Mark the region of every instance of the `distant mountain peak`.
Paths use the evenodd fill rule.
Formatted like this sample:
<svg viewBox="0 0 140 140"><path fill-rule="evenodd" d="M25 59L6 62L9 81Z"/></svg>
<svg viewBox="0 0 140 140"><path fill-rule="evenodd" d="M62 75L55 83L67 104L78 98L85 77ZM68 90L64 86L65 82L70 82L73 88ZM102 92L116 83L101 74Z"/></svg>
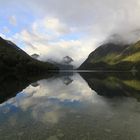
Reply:
<svg viewBox="0 0 140 140"><path fill-rule="evenodd" d="M69 64L74 61L73 60L71 57L67 56L66 55L63 59L63 63L68 64Z"/></svg>
<svg viewBox="0 0 140 140"><path fill-rule="evenodd" d="M31 57L35 59L39 59L37 58L41 55L34 53L36 54L32 54Z"/></svg>

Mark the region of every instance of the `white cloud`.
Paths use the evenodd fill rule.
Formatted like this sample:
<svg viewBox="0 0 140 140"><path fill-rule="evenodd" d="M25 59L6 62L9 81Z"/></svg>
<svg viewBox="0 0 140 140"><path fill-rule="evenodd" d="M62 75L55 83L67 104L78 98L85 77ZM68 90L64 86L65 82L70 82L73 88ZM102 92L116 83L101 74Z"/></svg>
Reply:
<svg viewBox="0 0 140 140"><path fill-rule="evenodd" d="M19 2L18 0L14 0L11 2L7 1L7 3L11 3L15 4L15 7L22 7L21 10L26 11L30 11L35 18L36 19L33 23L29 20L31 27L25 27L25 29L18 33L12 38L16 39L17 44L21 40L25 47L24 48L29 54L33 53L37 53L41 54L41 59L55 58L60 60L64 55L69 55L75 59L75 64L78 66L89 54L92 51L97 47L98 42L102 42L107 39L111 36L118 33L123 41L131 42L139 40L140 18L140 4L139 0L93 0L72 0L68 1L64 0L36 0L36 2L33 0L28 1L22 0ZM11 23L16 24L16 13L14 17L13 15ZM79 38L74 38L76 34Z"/></svg>
<svg viewBox="0 0 140 140"><path fill-rule="evenodd" d="M17 20L15 16L10 16L9 19L9 23L14 26L18 25L17 24Z"/></svg>
<svg viewBox="0 0 140 140"><path fill-rule="evenodd" d="M4 26L2 30L3 33L6 34L10 32L9 28L6 26Z"/></svg>
<svg viewBox="0 0 140 140"><path fill-rule="evenodd" d="M119 32L130 31L136 28L136 29L140 27L140 5L139 0L110 0L75 0L68 1L64 0L57 0L57 2L54 0L37 0L35 4L33 4L32 0L30 2L31 6L35 5L34 6L33 8L42 14L46 15L46 13L49 15L53 15L64 21L67 25L71 26L72 25L77 27L78 28L89 30L87 31L90 32L89 27L93 27L93 33L99 34L99 32L101 36L103 34L114 33Z"/></svg>
<svg viewBox="0 0 140 140"><path fill-rule="evenodd" d="M40 54L40 59L43 60L51 59L55 60L60 61L67 55L68 55L74 59L74 63L77 67L78 66L85 60L87 56L94 48L97 41L96 39L89 39L85 38L81 39L74 39L74 40L68 37L68 39L64 39L62 38L70 34L78 34L79 32L73 29L75 28L71 27L68 27L58 19L53 17L53 18L44 17L46 18L39 20L38 20L33 23L30 29L31 30L24 30L19 33L15 34L15 36L13 38L14 41L18 43L20 41L24 43L24 50L31 55L31 54L36 53Z"/></svg>
<svg viewBox="0 0 140 140"><path fill-rule="evenodd" d="M59 21L59 19L55 18L45 18L44 21L43 25L44 24L47 30L48 29L49 29L53 31L58 33L58 35L61 34L59 35L63 34L66 34L72 31L71 30L70 28L69 28L64 24Z"/></svg>
<svg viewBox="0 0 140 140"><path fill-rule="evenodd" d="M45 17L42 19L40 19L36 21L32 24L32 31L36 34L41 34L46 36L47 35L48 35L47 37L48 39L49 35L54 36L54 37L58 37L62 35L68 34L68 33L72 32L72 28L68 27L57 18L51 17Z"/></svg>
<svg viewBox="0 0 140 140"><path fill-rule="evenodd" d="M5 38L7 37L2 33L0 33L0 37Z"/></svg>
<svg viewBox="0 0 140 140"><path fill-rule="evenodd" d="M100 38L104 37L104 38L116 33L123 34L127 34L132 32L132 31L140 28L140 4L139 0L106 0L73 0L68 1L64 0L36 0L34 3L34 0L27 1L23 0L20 1L16 0L12 0L14 1L10 2L7 0L3 1L5 2L1 2L1 5L6 5L6 3L15 5L15 7L22 7L21 10L26 11L31 11L33 15L37 18L42 17L55 17L58 19L53 19L49 20L46 24L51 28L58 30L59 34L61 31L62 33L67 32L66 28L59 26L59 21L62 21L64 25L69 27L73 27L82 32L95 38L99 37ZM50 22L51 24L48 23Z"/></svg>

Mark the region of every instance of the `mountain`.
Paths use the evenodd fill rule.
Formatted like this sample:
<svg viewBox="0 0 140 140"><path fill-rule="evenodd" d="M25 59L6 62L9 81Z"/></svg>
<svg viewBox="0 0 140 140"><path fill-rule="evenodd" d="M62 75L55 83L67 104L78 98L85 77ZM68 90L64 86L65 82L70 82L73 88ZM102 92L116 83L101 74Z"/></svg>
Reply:
<svg viewBox="0 0 140 140"><path fill-rule="evenodd" d="M36 74L44 72L51 70L58 70L58 68L52 64L47 62L42 62L35 59L30 56L25 52L17 46L12 42L4 39L0 37L0 72L4 73L5 72L15 73L24 74Z"/></svg>
<svg viewBox="0 0 140 140"><path fill-rule="evenodd" d="M61 62L57 62L53 60L49 59L47 61L53 64L59 68L59 70L73 70L74 68L74 66L70 63L74 61L73 60L71 57L67 56L65 56L62 60Z"/></svg>
<svg viewBox="0 0 140 140"><path fill-rule="evenodd" d="M73 59L71 57L67 56L66 55L63 59L63 63L67 64L67 65L71 63L72 61L73 63Z"/></svg>
<svg viewBox="0 0 140 140"><path fill-rule="evenodd" d="M32 54L31 57L35 59L38 59L39 55L37 54Z"/></svg>
<svg viewBox="0 0 140 140"><path fill-rule="evenodd" d="M104 44L99 47L92 52L87 59L79 68L79 69L88 70L86 69L93 70L140 70L140 65L139 67L140 61L140 41L139 41L135 43L130 45L126 45L111 43Z"/></svg>

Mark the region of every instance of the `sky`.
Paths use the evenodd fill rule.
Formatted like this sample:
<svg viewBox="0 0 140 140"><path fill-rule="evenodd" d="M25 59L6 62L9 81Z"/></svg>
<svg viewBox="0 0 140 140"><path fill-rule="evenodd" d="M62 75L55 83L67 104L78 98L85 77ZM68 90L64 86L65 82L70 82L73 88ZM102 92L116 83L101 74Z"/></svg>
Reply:
<svg viewBox="0 0 140 140"><path fill-rule="evenodd" d="M73 64L78 67L88 56L88 55L100 45L106 41L116 41L128 43L132 43L140 39L140 0L75 0L10 0L0 0L0 36L4 37L5 39L9 39L15 43L30 55L36 53L40 55L40 59L46 61L49 59L56 61L60 61L67 55L73 58L74 61Z"/></svg>

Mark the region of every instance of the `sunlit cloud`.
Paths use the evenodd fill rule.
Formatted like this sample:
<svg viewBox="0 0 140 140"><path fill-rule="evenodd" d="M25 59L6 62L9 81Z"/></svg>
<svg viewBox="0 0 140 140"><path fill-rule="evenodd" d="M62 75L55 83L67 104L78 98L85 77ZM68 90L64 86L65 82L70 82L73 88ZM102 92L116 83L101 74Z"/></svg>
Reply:
<svg viewBox="0 0 140 140"><path fill-rule="evenodd" d="M5 9L5 15L9 16L5 18L3 12L4 11L0 10L0 31L4 30L1 34L5 35L5 37L14 41L17 45L23 49L29 54L37 53L40 54L40 59L45 61L51 59L60 61L64 56L69 55L74 59L74 65L78 66L87 58L90 53L106 40L110 40L110 36L111 37L117 34L124 42L131 43L139 40L140 28L140 4L139 0L117 0L119 1L111 0L86 0L88 1L80 0L73 0L69 1L63 0L58 0L56 3L56 0L36 0L36 2L33 0L28 1L24 0L19 1L17 0L10 1L6 0L0 2L1 3L0 7L3 7L0 9ZM7 22L6 19L10 19Z"/></svg>
<svg viewBox="0 0 140 140"><path fill-rule="evenodd" d="M23 30L19 33L17 33L12 37L13 41L18 42L22 42L24 47L23 48L27 53L31 55L35 53L39 54L40 56L40 60L46 61L49 59L51 59L55 61L60 61L67 55L68 55L74 59L74 65L78 66L79 65L85 60L87 56L93 49L96 45L97 41L96 39L90 39L85 38L85 39L78 38L74 39L70 36L68 35L73 34L80 34L73 28L75 27L68 27L58 19L56 18L44 18L44 19L36 21L31 25L30 30ZM67 39L65 39L66 37L67 35Z"/></svg>

